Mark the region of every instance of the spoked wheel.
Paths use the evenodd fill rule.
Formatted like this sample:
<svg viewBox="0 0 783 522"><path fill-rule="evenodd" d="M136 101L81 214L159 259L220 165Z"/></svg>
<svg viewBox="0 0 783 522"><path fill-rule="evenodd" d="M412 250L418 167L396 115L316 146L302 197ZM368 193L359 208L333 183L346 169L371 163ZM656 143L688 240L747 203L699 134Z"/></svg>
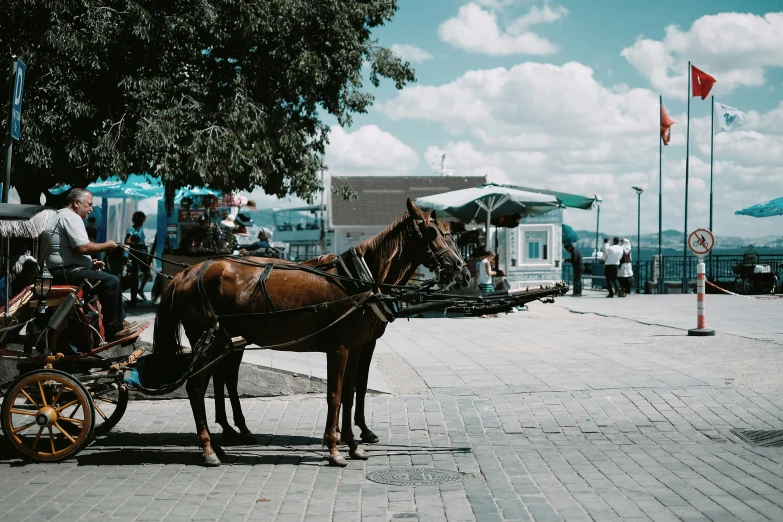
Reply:
<svg viewBox="0 0 783 522"><path fill-rule="evenodd" d="M745 295L751 294L753 289L753 284L752 280L738 276L735 280L735 289L737 293Z"/></svg>
<svg viewBox="0 0 783 522"><path fill-rule="evenodd" d="M81 383L69 374L55 370L37 370L22 376L12 384L4 398L0 414L3 431L13 446L22 456L37 462L59 462L76 454L92 439L95 423L95 417L93 401L89 393Z"/></svg>
<svg viewBox="0 0 783 522"><path fill-rule="evenodd" d="M104 382L91 383L88 388L92 397L96 413L95 418L95 431L96 435L103 435L110 431L120 421L126 410L128 402L128 392L127 387L120 382Z"/></svg>

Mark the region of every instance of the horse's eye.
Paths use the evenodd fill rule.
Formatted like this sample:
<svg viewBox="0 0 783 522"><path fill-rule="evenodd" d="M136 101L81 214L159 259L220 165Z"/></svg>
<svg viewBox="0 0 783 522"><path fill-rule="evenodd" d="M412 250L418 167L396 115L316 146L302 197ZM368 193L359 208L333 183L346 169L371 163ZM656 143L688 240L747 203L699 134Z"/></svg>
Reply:
<svg viewBox="0 0 783 522"><path fill-rule="evenodd" d="M438 232L437 231L434 227L428 226L427 225L424 236L427 241L430 242L434 241L438 236Z"/></svg>

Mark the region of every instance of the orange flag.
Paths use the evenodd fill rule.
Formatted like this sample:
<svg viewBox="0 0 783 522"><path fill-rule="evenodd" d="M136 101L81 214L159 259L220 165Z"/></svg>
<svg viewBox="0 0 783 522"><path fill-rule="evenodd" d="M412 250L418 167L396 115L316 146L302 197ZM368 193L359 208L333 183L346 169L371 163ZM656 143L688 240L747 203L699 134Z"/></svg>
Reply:
<svg viewBox="0 0 783 522"><path fill-rule="evenodd" d="M668 145L670 138L670 127L677 122L671 119L664 105L661 103L661 112L660 127L661 137L663 141L664 145Z"/></svg>

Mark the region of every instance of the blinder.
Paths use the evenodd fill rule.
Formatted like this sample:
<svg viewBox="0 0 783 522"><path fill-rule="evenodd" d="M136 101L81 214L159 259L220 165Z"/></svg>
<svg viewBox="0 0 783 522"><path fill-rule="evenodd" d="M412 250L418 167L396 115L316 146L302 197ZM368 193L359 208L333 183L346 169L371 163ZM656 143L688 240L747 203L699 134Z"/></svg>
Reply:
<svg viewBox="0 0 783 522"><path fill-rule="evenodd" d="M447 241L445 247L437 251L433 250L432 244L442 232L435 226L430 225L413 218L413 227L418 237L425 241L427 245L427 249L426 254L427 258L423 265L435 274L435 280L439 281L442 273L457 272L464 266L464 262L460 262L459 266L451 267L445 264L442 259L444 255L453 250ZM462 261L461 257L457 251L453 251L457 258ZM424 226L424 231L421 230L421 226Z"/></svg>

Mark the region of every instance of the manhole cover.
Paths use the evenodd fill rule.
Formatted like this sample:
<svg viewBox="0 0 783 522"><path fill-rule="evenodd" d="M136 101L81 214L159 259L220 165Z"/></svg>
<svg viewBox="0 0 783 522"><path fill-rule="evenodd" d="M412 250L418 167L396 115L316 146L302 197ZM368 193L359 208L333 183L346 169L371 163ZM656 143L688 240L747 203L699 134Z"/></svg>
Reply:
<svg viewBox="0 0 783 522"><path fill-rule="evenodd" d="M462 476L457 472L430 468L389 468L371 472L366 477L373 482L390 485L413 486L427 485L427 486L448 484L460 481Z"/></svg>
<svg viewBox="0 0 783 522"><path fill-rule="evenodd" d="M755 430L735 429L730 431L742 440L752 445L762 447L783 447L783 430Z"/></svg>

